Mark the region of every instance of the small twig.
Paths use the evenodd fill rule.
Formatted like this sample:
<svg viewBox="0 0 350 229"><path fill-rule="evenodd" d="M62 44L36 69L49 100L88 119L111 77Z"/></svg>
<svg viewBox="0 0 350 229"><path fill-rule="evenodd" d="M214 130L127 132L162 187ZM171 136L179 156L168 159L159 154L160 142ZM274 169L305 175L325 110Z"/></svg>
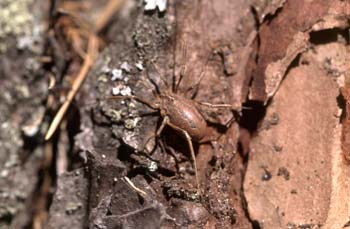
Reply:
<svg viewBox="0 0 350 229"><path fill-rule="evenodd" d="M78 44L75 48L75 50L80 56L84 58L84 62L77 77L74 82L71 89L68 94L66 101L62 105L58 111L50 125L45 137L45 141L46 140L50 139L55 131L62 120L66 112L74 97L78 91L88 72L95 58L96 54L98 50L99 42L98 37L95 35L104 28L109 21L112 16L120 7L125 0L110 0L103 10L99 13L98 20L95 22L94 29L95 34L91 33L89 36L88 50L86 56L82 51L79 46L79 38L75 36L76 38L73 42L74 44ZM85 27L85 31L89 31L87 25L72 13L69 14L78 22L81 27ZM84 33L84 30L80 31Z"/></svg>
<svg viewBox="0 0 350 229"><path fill-rule="evenodd" d="M126 0L109 0L109 1L105 7L101 11L99 16L94 25L95 31L96 34L103 30L115 12L120 9L120 8L125 1Z"/></svg>
<svg viewBox="0 0 350 229"><path fill-rule="evenodd" d="M66 100L60 108L50 125L50 126L46 134L45 139L46 140L50 139L53 134L62 120L66 112L74 97L78 91L88 72L95 58L96 54L98 50L98 41L96 36L92 34L91 34L89 38L88 51L82 67L77 77L73 83L72 87L67 96Z"/></svg>
<svg viewBox="0 0 350 229"><path fill-rule="evenodd" d="M140 196L147 196L147 193L134 185L134 184L129 178L125 176L124 179L128 185L130 185L134 190L140 194L142 195Z"/></svg>
<svg viewBox="0 0 350 229"><path fill-rule="evenodd" d="M67 31L68 38L72 41L72 46L75 52L83 59L85 59L86 55L86 54L82 47L82 45L83 47L81 38L82 36L81 31L80 31L77 29L72 28L68 28Z"/></svg>

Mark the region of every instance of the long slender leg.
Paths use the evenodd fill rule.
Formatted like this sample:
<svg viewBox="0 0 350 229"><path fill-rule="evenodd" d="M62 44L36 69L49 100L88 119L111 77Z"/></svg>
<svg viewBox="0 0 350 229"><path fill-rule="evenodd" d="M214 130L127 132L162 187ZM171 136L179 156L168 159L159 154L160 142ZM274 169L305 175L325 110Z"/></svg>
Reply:
<svg viewBox="0 0 350 229"><path fill-rule="evenodd" d="M188 143L191 155L193 162L193 164L195 172L195 176L196 180L197 188L199 195L201 192L201 191L199 183L198 172L197 167L195 154L193 146L191 137L190 136L187 131L184 130L174 125L169 122L167 124L174 129L182 132L186 138L186 139Z"/></svg>
<svg viewBox="0 0 350 229"><path fill-rule="evenodd" d="M221 109L219 108L226 109L231 109L229 110L233 111L233 115L231 119L227 121L224 125L228 129L235 120L239 120L241 116L241 110L237 109L233 106L230 104L211 104L211 103L195 101L197 104L205 106L212 109ZM248 107L242 107L240 108L247 109L251 109Z"/></svg>
<svg viewBox="0 0 350 229"><path fill-rule="evenodd" d="M205 102L194 101L197 103L200 105L201 105L211 108L229 108L233 109L233 106L230 104L213 104Z"/></svg>
<svg viewBox="0 0 350 229"><path fill-rule="evenodd" d="M192 93L190 97L192 99L194 99L196 96L197 95L199 86L201 82L205 75L208 64L210 59L212 55L212 53L209 53L208 57L207 58L204 66L202 70L198 79L195 84L191 85L186 91L187 94L188 92L192 91Z"/></svg>
<svg viewBox="0 0 350 229"><path fill-rule="evenodd" d="M163 82L165 84L166 88L169 88L169 85L166 79L160 72L157 64L153 61L151 61L152 64L155 70L159 76L159 77Z"/></svg>
<svg viewBox="0 0 350 229"><path fill-rule="evenodd" d="M174 158L175 162L176 170L179 171L179 160L176 156L175 150L171 147L170 146L166 146L162 141L159 141L159 144L163 151L164 152L169 152L172 157Z"/></svg>
<svg viewBox="0 0 350 229"><path fill-rule="evenodd" d="M184 60L183 61L180 71L179 79L176 83L175 81L174 84L173 92L176 93L178 90L181 82L186 73L187 68L186 64L187 60L187 45L185 41L183 41L182 54Z"/></svg>
<svg viewBox="0 0 350 229"><path fill-rule="evenodd" d="M205 71L206 67L205 65L204 70L201 71L203 72L201 72L199 77L195 84L191 85L187 90L187 92L192 91L193 89L192 95L190 97L193 99L196 95L198 91L199 86L201 82L205 75L206 71L206 69Z"/></svg>
<svg viewBox="0 0 350 229"><path fill-rule="evenodd" d="M142 117L150 116L154 116L159 115L159 111L151 111L153 112L139 113L138 112L137 116Z"/></svg>
<svg viewBox="0 0 350 229"><path fill-rule="evenodd" d="M149 73L149 69L147 67L146 72L146 76L149 81L153 86L155 89L157 93L157 94L161 94L161 89L159 85L150 77Z"/></svg>
<svg viewBox="0 0 350 229"><path fill-rule="evenodd" d="M158 95L157 90L153 90L155 89L153 85L150 81L147 81L139 80L138 83L142 84L145 88L150 89L151 89L151 91L153 95L153 96L157 97Z"/></svg>
<svg viewBox="0 0 350 229"><path fill-rule="evenodd" d="M151 139L159 137L164 128L168 123L169 121L169 117L167 116L166 115L163 119L163 120L160 127L158 128L157 132L150 137L148 138L143 147L142 152L145 148L146 150L147 145Z"/></svg>
<svg viewBox="0 0 350 229"><path fill-rule="evenodd" d="M153 104L150 102L140 98L136 96L130 95L131 96L124 95L126 96L123 95L119 96L110 96L105 98L110 100L117 99L133 99L146 105L155 110L159 110L159 108L158 104L154 103Z"/></svg>
<svg viewBox="0 0 350 229"><path fill-rule="evenodd" d="M186 138L188 143L191 155L192 158L195 171L195 175L197 187L197 189L199 193L201 192L199 183L198 172L196 161L195 153L194 150L191 137L190 136L187 131L184 130L182 131Z"/></svg>
<svg viewBox="0 0 350 229"><path fill-rule="evenodd" d="M195 101L197 104L205 106L211 108L228 108L233 110L239 113L241 110L242 109L246 110L250 110L253 108L249 107L241 106L239 108L235 107L230 104L213 104L205 102Z"/></svg>

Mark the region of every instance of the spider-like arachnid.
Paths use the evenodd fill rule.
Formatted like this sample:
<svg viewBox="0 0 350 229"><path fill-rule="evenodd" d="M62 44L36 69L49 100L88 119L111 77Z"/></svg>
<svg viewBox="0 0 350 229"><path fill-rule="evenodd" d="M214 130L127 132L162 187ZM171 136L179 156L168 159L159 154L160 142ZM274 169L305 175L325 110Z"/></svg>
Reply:
<svg viewBox="0 0 350 229"><path fill-rule="evenodd" d="M182 134L187 140L194 167L197 186L198 191L200 192L197 169L195 154L192 141L199 143L208 142L212 140L209 134L207 122L197 107L200 106L204 106L212 108L224 108L234 110L231 104L212 104L204 102L195 101L194 99L201 81L205 74L206 64L196 83L184 90L180 92L179 87L185 71L185 67L181 69L180 77L177 82L173 82L171 87L159 72L155 64L152 63L161 80L162 80L166 88L161 88L149 75L147 70L146 75L148 80L153 86L154 99L152 101L132 95L130 96L111 96L110 99L133 99L146 105L155 111L159 111L160 115L163 119L160 126L154 135L153 135L146 141L145 146L152 139L160 136L165 126L167 125ZM191 95L187 96L190 91ZM173 81L175 81L175 77L173 77Z"/></svg>

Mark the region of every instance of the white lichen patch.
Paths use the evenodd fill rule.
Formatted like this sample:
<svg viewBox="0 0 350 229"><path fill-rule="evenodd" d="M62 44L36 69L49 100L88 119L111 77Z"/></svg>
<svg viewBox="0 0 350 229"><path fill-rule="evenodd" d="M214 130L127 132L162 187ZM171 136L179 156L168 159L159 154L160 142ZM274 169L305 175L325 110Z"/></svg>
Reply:
<svg viewBox="0 0 350 229"><path fill-rule="evenodd" d="M139 117L134 118L126 119L124 123L125 128L130 130L134 129L137 126L138 122L142 119Z"/></svg>
<svg viewBox="0 0 350 229"><path fill-rule="evenodd" d="M157 7L159 11L160 12L164 12L166 10L167 4L167 0L144 0L144 1L146 5L144 6L144 10L147 11L152 11L156 9Z"/></svg>
<svg viewBox="0 0 350 229"><path fill-rule="evenodd" d="M43 107L39 107L37 111L30 116L22 126L21 129L24 135L28 137L32 137L36 135L40 130L41 124L44 118L45 114L45 108Z"/></svg>
<svg viewBox="0 0 350 229"><path fill-rule="evenodd" d="M143 70L143 65L141 61L137 61L139 62L135 63L136 68L141 71Z"/></svg>
<svg viewBox="0 0 350 229"><path fill-rule="evenodd" d="M9 174L9 170L5 169L0 172L0 177L2 178L6 178Z"/></svg>
<svg viewBox="0 0 350 229"><path fill-rule="evenodd" d="M16 38L17 44L17 49L28 49L34 52L40 52L41 50L40 42L42 38L41 33L42 30L39 24L35 22L34 14L30 8L30 6L34 4L34 0L1 0L0 3L0 53L5 51L10 48L5 39L11 36Z"/></svg>
<svg viewBox="0 0 350 229"><path fill-rule="evenodd" d="M112 88L112 95L116 95L129 96L131 95L131 88L125 85L121 84L118 85Z"/></svg>
<svg viewBox="0 0 350 229"><path fill-rule="evenodd" d="M121 121L122 117L122 111L120 110L109 109L106 114L110 117L112 121L117 122Z"/></svg>
<svg viewBox="0 0 350 229"><path fill-rule="evenodd" d="M131 70L131 66L128 64L129 63L125 61L121 64L120 68L126 72L129 73Z"/></svg>
<svg viewBox="0 0 350 229"><path fill-rule="evenodd" d="M131 72L132 68L129 64L129 63L125 61L117 68L112 68L108 66L104 66L101 70L101 73L105 74L110 76L112 81L118 81L122 80L126 82L130 79L126 76L126 75Z"/></svg>
<svg viewBox="0 0 350 229"><path fill-rule="evenodd" d="M122 70L120 69L112 69L111 72L112 77L111 78L112 81L121 80L123 77Z"/></svg>
<svg viewBox="0 0 350 229"><path fill-rule="evenodd" d="M148 168L150 172L156 172L158 169L158 164L156 162L152 161L151 162Z"/></svg>
<svg viewBox="0 0 350 229"><path fill-rule="evenodd" d="M33 19L28 7L34 1L30 0L19 0L15 1L11 0L2 0L0 3L0 37L3 38L9 35L22 35L31 33L32 27L28 26L32 24Z"/></svg>

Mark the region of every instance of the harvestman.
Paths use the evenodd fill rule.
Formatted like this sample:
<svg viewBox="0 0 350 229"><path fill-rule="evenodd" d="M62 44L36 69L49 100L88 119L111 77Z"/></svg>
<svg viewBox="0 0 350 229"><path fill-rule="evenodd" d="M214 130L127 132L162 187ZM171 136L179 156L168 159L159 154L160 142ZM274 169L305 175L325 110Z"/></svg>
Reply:
<svg viewBox="0 0 350 229"><path fill-rule="evenodd" d="M201 143L211 141L208 138L208 128L206 120L196 107L196 105L200 105L212 108L220 108L233 109L232 105L228 104L213 104L195 101L194 98L198 90L199 85L204 76L206 64L200 75L200 76L195 84L186 89L184 95L178 93L179 86L185 71L185 66L181 70L179 80L175 84L175 75L174 73L171 91L169 85L159 72L155 64L153 64L160 78L164 83L167 88L164 90L160 88L154 80L149 77L148 70L146 75L149 81L154 87L153 93L155 97L155 101L152 102L133 95L129 96L111 96L110 99L133 99L146 105L152 109L160 112L160 115L163 119L161 124L156 133L149 138L144 145L145 147L151 139L159 137L161 133L166 125L183 134L187 141L193 162L198 192L200 192L199 182L195 155L193 147L192 140L196 142ZM191 91L193 92L190 98L186 98L186 93Z"/></svg>

